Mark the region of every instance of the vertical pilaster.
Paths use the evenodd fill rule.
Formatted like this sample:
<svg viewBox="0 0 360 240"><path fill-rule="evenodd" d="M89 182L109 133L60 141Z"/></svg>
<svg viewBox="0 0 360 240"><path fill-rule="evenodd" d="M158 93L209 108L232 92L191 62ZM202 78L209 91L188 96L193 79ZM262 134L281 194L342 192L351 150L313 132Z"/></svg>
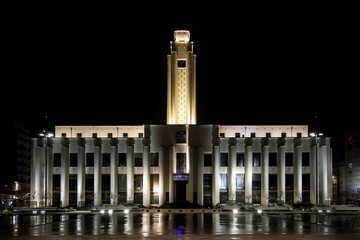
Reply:
<svg viewBox="0 0 360 240"><path fill-rule="evenodd" d="M67 139L62 139L61 146L61 188L60 186L61 191L60 195L61 201L61 206L66 208L69 204L69 140Z"/></svg>
<svg viewBox="0 0 360 240"><path fill-rule="evenodd" d="M315 140L314 138L314 140L311 144L310 153L310 203L314 205L318 205L317 196L317 152L317 144Z"/></svg>
<svg viewBox="0 0 360 240"><path fill-rule="evenodd" d="M294 203L302 202L302 146L300 145L294 147L294 169L293 167L294 173Z"/></svg>
<svg viewBox="0 0 360 240"><path fill-rule="evenodd" d="M45 150L42 145L43 139L37 139L37 144L40 144L35 146L35 154L36 158L34 160L34 165L35 169L34 176L34 193L33 198L34 196L34 201L36 201L36 206L38 207L43 205L44 197L44 181L45 177L44 172L44 166Z"/></svg>
<svg viewBox="0 0 360 240"><path fill-rule="evenodd" d="M253 163L252 165L253 159L253 152L252 139L246 139L245 146L245 191L245 201L250 204L252 203L252 172Z"/></svg>
<svg viewBox="0 0 360 240"><path fill-rule="evenodd" d="M150 146L144 145L143 148L143 204L145 207L149 207L150 205Z"/></svg>
<svg viewBox="0 0 360 240"><path fill-rule="evenodd" d="M235 201L236 199L236 139L234 138L229 138L229 154L228 173L228 182L229 196L229 200L231 201Z"/></svg>
<svg viewBox="0 0 360 240"><path fill-rule="evenodd" d="M159 159L159 204L160 206L164 204L165 202L165 186L164 182L165 176L165 165L164 167L165 161L165 147L161 146L160 148Z"/></svg>
<svg viewBox="0 0 360 240"><path fill-rule="evenodd" d="M169 203L172 203L174 200L174 186L173 175L174 171L173 166L175 165L174 162L176 158L176 155L175 146L170 146L169 151Z"/></svg>
<svg viewBox="0 0 360 240"><path fill-rule="evenodd" d="M285 178L286 174L285 167L285 148L284 141L283 143L281 138L279 142L278 140L278 154L277 173L278 182L277 191L277 196L278 200L282 201L285 203L286 196L286 192Z"/></svg>
<svg viewBox="0 0 360 240"><path fill-rule="evenodd" d="M31 159L30 178L30 201L36 201L35 197L36 193L35 181L37 173L36 171L36 167L38 155L37 150L37 138L32 138L32 142L33 144L31 154Z"/></svg>
<svg viewBox="0 0 360 240"><path fill-rule="evenodd" d="M126 164L127 168L127 201L129 202L133 202L134 200L134 140L130 138L128 138L126 143L127 145L127 156L126 154L127 160Z"/></svg>
<svg viewBox="0 0 360 240"><path fill-rule="evenodd" d="M53 186L53 142L51 138L50 138L48 139L47 140L47 155L46 162L47 160L46 169L47 167L46 176L46 187L45 191L46 195L46 205L47 207L52 206Z"/></svg>
<svg viewBox="0 0 360 240"><path fill-rule="evenodd" d="M85 139L79 139L78 142L77 150L78 154L77 176L77 206L79 207L83 207L85 202Z"/></svg>
<svg viewBox="0 0 360 240"><path fill-rule="evenodd" d="M197 200L199 205L202 206L203 206L203 177L204 159L204 150L202 146L199 146L198 149L198 159L197 178Z"/></svg>
<svg viewBox="0 0 360 240"><path fill-rule="evenodd" d="M193 203L193 194L194 186L193 188L194 180L193 168L194 164L194 151L193 147L189 146L188 148L189 156L189 181L188 181L186 189L187 189L186 200L190 202L191 203Z"/></svg>
<svg viewBox="0 0 360 240"><path fill-rule="evenodd" d="M111 139L110 142L111 143L110 150L110 204L114 206L118 205L118 164L119 166L118 159L118 143L117 139Z"/></svg>
<svg viewBox="0 0 360 240"><path fill-rule="evenodd" d="M261 159L261 178L262 176L261 185L261 205L266 207L269 203L269 147L269 143L268 139L262 139Z"/></svg>
<svg viewBox="0 0 360 240"><path fill-rule="evenodd" d="M94 142L94 206L101 206L102 202L102 162L101 143L101 139L95 139Z"/></svg>
<svg viewBox="0 0 360 240"><path fill-rule="evenodd" d="M320 203L321 203L325 204L329 198L328 193L328 150L327 145L321 145L319 149L320 172L319 181L320 179L320 189L319 187L320 194ZM320 139L323 141L326 139Z"/></svg>
<svg viewBox="0 0 360 240"><path fill-rule="evenodd" d="M215 145L214 147L213 145L213 189L212 187L213 194L212 198L213 196L212 202L213 200L213 206L214 206L219 203L220 203L220 162L220 147L219 145Z"/></svg>

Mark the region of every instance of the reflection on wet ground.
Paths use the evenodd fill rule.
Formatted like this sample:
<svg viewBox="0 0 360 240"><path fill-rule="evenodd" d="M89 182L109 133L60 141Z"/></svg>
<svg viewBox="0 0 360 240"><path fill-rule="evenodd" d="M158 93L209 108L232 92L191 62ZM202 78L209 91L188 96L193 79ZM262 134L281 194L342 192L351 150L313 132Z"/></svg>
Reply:
<svg viewBox="0 0 360 240"><path fill-rule="evenodd" d="M127 214L121 213L115 213L111 215L97 214L60 214L38 215L16 215L0 216L0 239L15 236L99 236L115 235L130 236L153 237L165 235L172 236L176 239L180 236L209 235L224 235L271 234L279 234L330 235L347 234L360 237L360 215L303 214L267 214L245 213L234 214L230 213L188 213L184 214L158 213L131 213Z"/></svg>

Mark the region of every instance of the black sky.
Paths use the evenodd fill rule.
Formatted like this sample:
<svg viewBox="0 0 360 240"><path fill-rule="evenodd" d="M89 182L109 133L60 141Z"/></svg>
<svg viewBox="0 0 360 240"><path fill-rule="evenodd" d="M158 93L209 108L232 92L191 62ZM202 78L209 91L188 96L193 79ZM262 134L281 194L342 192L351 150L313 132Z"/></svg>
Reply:
<svg viewBox="0 0 360 240"><path fill-rule="evenodd" d="M7 118L36 123L50 129L55 125L166 124L166 56L170 53L169 43L173 38L173 31L183 29L191 31L191 39L194 43L194 52L197 56L197 110L199 124L309 124L311 129L317 129L334 138L336 144L341 146L344 132L359 127L358 88L355 83L359 78L359 53L356 18L347 8L337 10L336 5L330 10L322 8L295 11L293 7L285 11L263 11L240 9L227 12L220 9L221 15L216 14L215 7L211 13L203 8L200 14L193 10L184 17L168 9L166 16L158 15L151 11L126 14L126 10L106 12L66 11L41 11L13 14L6 19L3 37L6 41L5 50L5 73L4 78L9 86L2 96Z"/></svg>

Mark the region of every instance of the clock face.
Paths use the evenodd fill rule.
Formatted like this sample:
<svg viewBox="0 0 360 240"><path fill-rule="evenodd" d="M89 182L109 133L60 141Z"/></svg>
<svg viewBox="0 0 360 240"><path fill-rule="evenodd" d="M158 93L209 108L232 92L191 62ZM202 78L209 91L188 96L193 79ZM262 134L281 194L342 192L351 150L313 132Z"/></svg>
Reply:
<svg viewBox="0 0 360 240"><path fill-rule="evenodd" d="M178 60L178 68L186 68L186 60Z"/></svg>

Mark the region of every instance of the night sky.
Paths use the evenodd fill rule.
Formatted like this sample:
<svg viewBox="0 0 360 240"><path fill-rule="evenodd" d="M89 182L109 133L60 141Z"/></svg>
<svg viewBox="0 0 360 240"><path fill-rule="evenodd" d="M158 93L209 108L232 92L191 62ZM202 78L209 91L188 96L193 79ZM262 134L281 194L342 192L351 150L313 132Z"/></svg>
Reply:
<svg viewBox="0 0 360 240"><path fill-rule="evenodd" d="M277 12L265 13L254 11L249 15L244 9L219 15L203 10L196 20L189 16L198 14L193 10L183 18L172 15L169 8L167 16L158 16L154 13L124 16L126 9L122 9L122 13L101 14L78 12L67 13L41 12L13 15L6 20L5 27L6 52L4 69L7 73L4 80L10 84L2 94L6 117L11 121L15 119L28 123L36 124L41 128L53 130L55 125L109 125L166 124L166 107L167 61L174 30L190 30L191 39L194 43L194 52L197 56L197 106L198 124L234 124L238 125L273 124L308 124L311 130L318 130L333 138L334 153L342 158L343 135L346 131L360 127L358 100L359 88L354 84L359 78L359 46L358 30L354 15L321 9L304 12L289 11L285 14Z"/></svg>

